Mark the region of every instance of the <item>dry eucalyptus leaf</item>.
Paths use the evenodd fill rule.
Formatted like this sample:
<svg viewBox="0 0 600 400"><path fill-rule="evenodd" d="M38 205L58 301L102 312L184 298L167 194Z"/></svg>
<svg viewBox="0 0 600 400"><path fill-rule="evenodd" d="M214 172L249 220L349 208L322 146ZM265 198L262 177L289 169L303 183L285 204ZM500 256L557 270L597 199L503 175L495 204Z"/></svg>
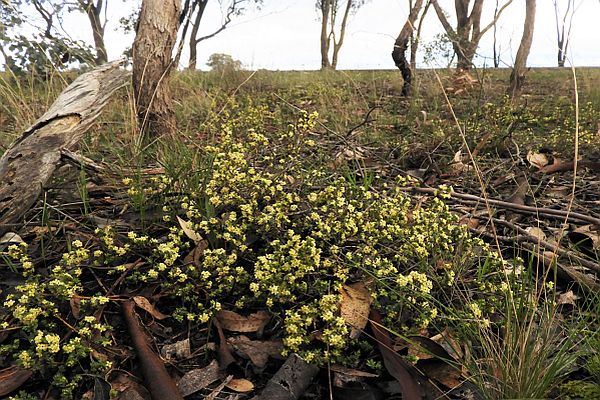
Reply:
<svg viewBox="0 0 600 400"><path fill-rule="evenodd" d="M195 230L190 227L190 222L184 220L178 216L177 215L177 219L181 228L186 236L193 241L197 243L201 241L203 239L201 235L196 232Z"/></svg>
<svg viewBox="0 0 600 400"><path fill-rule="evenodd" d="M157 310L149 301L146 297L140 296L134 296L133 299L137 306L148 312L150 314L155 318L159 320L162 320L168 318L168 315L166 315Z"/></svg>
<svg viewBox="0 0 600 400"><path fill-rule="evenodd" d="M245 336L241 335L236 337L228 339L228 341L239 355L249 358L253 365L259 368L264 368L269 358L281 359L281 353L283 349L283 344L281 340L259 341L254 341Z"/></svg>
<svg viewBox="0 0 600 400"><path fill-rule="evenodd" d="M76 319L80 319L80 305L82 298L82 297L76 294L75 294L71 297L70 301L70 305L71 311L73 315Z"/></svg>
<svg viewBox="0 0 600 400"><path fill-rule="evenodd" d="M368 321L371 303L371 296L369 291L364 282L359 282L348 285L343 285L340 291L341 296L340 309L341 317L352 327L350 335L351 338L357 338L365 327Z"/></svg>
<svg viewBox="0 0 600 400"><path fill-rule="evenodd" d="M0 244L8 244L25 243L21 237L16 233L12 232L7 232L1 237L0 238Z"/></svg>
<svg viewBox="0 0 600 400"><path fill-rule="evenodd" d="M223 328L230 331L239 332L256 332L263 329L271 319L271 315L265 311L259 311L247 316L243 316L234 312L226 310L221 310L216 315Z"/></svg>
<svg viewBox="0 0 600 400"><path fill-rule="evenodd" d="M239 393L246 393L251 391L254 390L254 384L250 381L246 379L240 378L242 379L232 379L225 385L226 387Z"/></svg>

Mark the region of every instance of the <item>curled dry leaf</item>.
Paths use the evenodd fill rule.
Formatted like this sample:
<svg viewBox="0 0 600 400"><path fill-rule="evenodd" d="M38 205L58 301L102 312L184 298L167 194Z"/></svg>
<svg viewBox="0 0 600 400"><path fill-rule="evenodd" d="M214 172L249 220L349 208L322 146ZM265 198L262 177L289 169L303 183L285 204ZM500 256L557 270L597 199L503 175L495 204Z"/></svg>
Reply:
<svg viewBox="0 0 600 400"><path fill-rule="evenodd" d="M175 343L164 345L161 349L161 355L165 360L176 359L183 359L189 357L191 354L190 342L189 337L188 339L182 340Z"/></svg>
<svg viewBox="0 0 600 400"><path fill-rule="evenodd" d="M261 331L266 326L270 320L271 316L267 311L259 311L247 316L243 316L234 312L226 310L221 310L216 315L216 317L219 321L224 329L231 331L244 333Z"/></svg>
<svg viewBox="0 0 600 400"><path fill-rule="evenodd" d="M533 166L539 169L541 169L550 163L546 155L542 153L535 153L531 151L529 151L527 155L527 161Z"/></svg>
<svg viewBox="0 0 600 400"><path fill-rule="evenodd" d="M251 391L254 390L254 384L250 381L246 379L240 378L242 379L231 379L225 386L230 389L239 393L246 393Z"/></svg>
<svg viewBox="0 0 600 400"><path fill-rule="evenodd" d="M358 282L348 285L343 285L340 291L341 296L340 309L341 316L352 328L350 334L350 338L357 338L365 327L368 321L371 303L371 296L369 291L364 282Z"/></svg>
<svg viewBox="0 0 600 400"><path fill-rule="evenodd" d="M594 225L585 225L577 228L568 234L569 239L576 244L582 247L586 247L593 251L600 250L600 234L597 229Z"/></svg>
<svg viewBox="0 0 600 400"><path fill-rule="evenodd" d="M559 294L557 302L557 304L575 305L577 300L581 297L574 294L572 290L570 290L567 292Z"/></svg>
<svg viewBox="0 0 600 400"><path fill-rule="evenodd" d="M140 296L133 296L133 300L137 306L148 312L150 314L156 319L161 320L168 318L168 315L166 315L157 310L149 301L146 297Z"/></svg>
<svg viewBox="0 0 600 400"><path fill-rule="evenodd" d="M526 230L528 234L536 238L540 241L545 241L546 239L546 235L543 230L537 227L527 227Z"/></svg>
<svg viewBox="0 0 600 400"><path fill-rule="evenodd" d="M190 222L184 220L178 216L177 217L178 222L184 233L188 238L197 243L203 240L202 236L195 231L190 225Z"/></svg>
<svg viewBox="0 0 600 400"><path fill-rule="evenodd" d="M449 167L449 173L455 175L457 175L463 172L472 170L474 168L470 165L466 164L462 161L462 150L460 150L455 153L452 162Z"/></svg>

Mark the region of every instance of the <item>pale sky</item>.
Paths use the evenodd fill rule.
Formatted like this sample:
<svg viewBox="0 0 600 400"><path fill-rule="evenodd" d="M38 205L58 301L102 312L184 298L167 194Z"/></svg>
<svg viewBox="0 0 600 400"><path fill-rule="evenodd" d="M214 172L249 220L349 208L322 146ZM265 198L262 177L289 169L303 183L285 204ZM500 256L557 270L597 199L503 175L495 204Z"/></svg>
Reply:
<svg viewBox="0 0 600 400"><path fill-rule="evenodd" d="M205 62L212 53L226 53L241 61L247 69L267 68L277 70L300 69L317 69L321 66L319 44L320 24L313 0L265 0L260 10L251 9L234 20L227 29L215 37L200 43L198 48L199 68L206 69ZM371 0L350 18L345 42L340 52L338 69L393 69L394 65L390 56L394 40L405 21L408 11L408 0ZM600 66L600 0L575 0L578 5L571 33L569 60L576 66ZM534 38L528 65L533 66L556 66L556 31L553 0L538 0ZM511 65L519 44L524 18L525 0L514 0L498 22L498 40L501 45L501 61L506 67ZM119 18L129 13L139 0L109 0L108 18L109 22L105 33L109 59L118 58L124 49L132 43L134 35L126 35L117 30ZM71 35L92 43L90 29L86 18L81 15L65 19L65 28ZM220 25L222 16L218 1L213 0L208 4L203 21L202 35L210 32ZM422 43L430 42L436 34L443 31L432 6L424 24ZM490 30L481 41L476 64L492 66L492 31ZM484 6L483 26L490 22L495 0L487 0ZM440 4L451 14L454 10L453 0L439 0ZM443 61L428 64L433 67L446 66ZM181 63L187 64L187 45ZM568 0L558 0L560 6Z"/></svg>

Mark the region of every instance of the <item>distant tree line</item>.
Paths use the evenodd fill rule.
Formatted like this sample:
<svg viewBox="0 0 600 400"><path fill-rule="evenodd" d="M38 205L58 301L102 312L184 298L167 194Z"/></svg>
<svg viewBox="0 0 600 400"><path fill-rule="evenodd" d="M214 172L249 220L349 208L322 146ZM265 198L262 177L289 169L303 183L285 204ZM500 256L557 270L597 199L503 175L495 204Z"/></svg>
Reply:
<svg viewBox="0 0 600 400"><path fill-rule="evenodd" d="M68 68L76 63L92 65L105 63L108 58L105 40L108 0L0 0L0 55L4 57L5 68L14 72L29 71L39 75L53 69ZM496 46L497 25L504 12L513 4L513 0L497 0L493 3L485 0L452 0L453 10L443 8L438 0L406 0L408 15L402 19L401 29L392 49L392 59L404 78L403 95L410 95L423 22L429 10L433 9L445 34L438 40L451 46L458 70L467 71L471 69L482 37L492 29L494 33L494 66L499 66L499 57ZM196 69L198 65L198 47L204 41L217 35L229 27L232 21L252 7L260 8L263 0L172 0L177 8L177 16L173 57L169 59L170 65L179 65L183 48L187 46L190 55L187 69ZM352 15L368 4L369 0L316 0L314 4L321 22L320 37L321 70L337 69L341 49L346 39L346 31ZM552 0L556 18L557 46L557 66L565 66L574 14L582 0ZM525 0L526 13L522 41L515 59L510 92L515 94L524 81L527 57L530 51L535 19L535 0ZM63 21L67 13L79 13L86 16L93 41L93 45L74 40L64 29ZM123 30L139 30L139 18L148 0L143 0L141 9L137 8L129 15L120 20ZM206 29L205 9L211 4L221 7L221 22L210 21L213 31ZM32 34L24 35L25 28L33 16L43 26ZM496 7L490 21L482 21L484 5Z"/></svg>

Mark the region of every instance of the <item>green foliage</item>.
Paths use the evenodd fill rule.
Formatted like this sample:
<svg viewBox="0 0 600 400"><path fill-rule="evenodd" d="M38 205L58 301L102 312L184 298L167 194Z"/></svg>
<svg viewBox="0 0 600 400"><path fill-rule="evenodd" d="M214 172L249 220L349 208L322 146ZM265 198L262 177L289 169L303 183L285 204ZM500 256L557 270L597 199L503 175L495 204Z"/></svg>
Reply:
<svg viewBox="0 0 600 400"><path fill-rule="evenodd" d="M209 58L206 65L210 67L212 71L222 74L235 72L240 70L243 64L238 60L233 59L231 55L219 53L213 53Z"/></svg>
<svg viewBox="0 0 600 400"><path fill-rule="evenodd" d="M92 48L83 42L70 39L68 35L62 35L54 25L61 17L61 13L72 10L66 3L62 2L32 0L0 1L0 45L5 61L6 68L17 74L27 72L43 78L57 70L62 70L77 64L85 64L94 60ZM37 31L32 34L25 33L28 29L27 25L33 22L32 14L27 11L32 12L36 11L43 19L46 26L44 30Z"/></svg>

